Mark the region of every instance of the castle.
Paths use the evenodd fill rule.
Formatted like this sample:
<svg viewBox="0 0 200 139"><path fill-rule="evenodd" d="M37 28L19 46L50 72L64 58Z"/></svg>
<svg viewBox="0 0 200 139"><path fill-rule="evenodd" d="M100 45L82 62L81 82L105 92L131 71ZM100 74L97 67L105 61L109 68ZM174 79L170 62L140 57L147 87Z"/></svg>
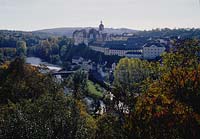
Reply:
<svg viewBox="0 0 200 139"><path fill-rule="evenodd" d="M99 26L98 30L94 28L92 28L87 31L86 29L78 30L77 30L73 33L74 45L84 44L88 46L89 43L92 42L102 42L109 41L110 39L110 35L105 32L104 30L104 26L102 20Z"/></svg>
<svg viewBox="0 0 200 139"><path fill-rule="evenodd" d="M130 35L126 33L120 34L119 35L109 34L105 32L103 23L101 20L98 30L94 28L87 29L77 30L73 33L74 45L84 44L90 48L91 49L105 54L106 55L116 55L122 57L138 58L149 59L155 59L155 58L160 56L166 49L166 45L162 42L157 43L159 42L154 41L154 44L151 40L151 38L147 37Z"/></svg>

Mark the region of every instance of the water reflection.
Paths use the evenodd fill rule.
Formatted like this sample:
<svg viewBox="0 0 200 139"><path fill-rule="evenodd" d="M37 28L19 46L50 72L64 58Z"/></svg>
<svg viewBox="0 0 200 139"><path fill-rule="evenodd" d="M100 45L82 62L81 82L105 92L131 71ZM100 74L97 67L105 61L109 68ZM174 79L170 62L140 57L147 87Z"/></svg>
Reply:
<svg viewBox="0 0 200 139"><path fill-rule="evenodd" d="M27 57L26 59L26 63L28 63L34 66L38 66L42 64L43 65L47 66L47 68L50 68L48 69L53 70L58 71L62 69L62 68L57 65L51 64L47 62L43 62L40 58L36 57Z"/></svg>

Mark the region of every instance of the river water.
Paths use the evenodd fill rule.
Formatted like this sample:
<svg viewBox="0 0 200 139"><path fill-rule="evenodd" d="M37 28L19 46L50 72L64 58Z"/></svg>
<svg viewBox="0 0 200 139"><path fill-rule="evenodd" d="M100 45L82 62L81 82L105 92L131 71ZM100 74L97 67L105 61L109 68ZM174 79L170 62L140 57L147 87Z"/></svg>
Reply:
<svg viewBox="0 0 200 139"><path fill-rule="evenodd" d="M51 70L53 70L58 71L62 69L60 66L48 63L49 62L43 62L40 58L36 57L27 57L26 59L26 63L30 64L34 66L40 66L41 64L46 66Z"/></svg>

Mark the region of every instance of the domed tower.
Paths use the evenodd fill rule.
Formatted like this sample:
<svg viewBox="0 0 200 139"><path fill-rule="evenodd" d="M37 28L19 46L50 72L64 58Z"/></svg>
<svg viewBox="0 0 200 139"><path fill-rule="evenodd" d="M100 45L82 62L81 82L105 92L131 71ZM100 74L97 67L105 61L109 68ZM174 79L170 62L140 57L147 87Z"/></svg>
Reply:
<svg viewBox="0 0 200 139"><path fill-rule="evenodd" d="M104 31L104 26L102 21L101 20L99 27L99 31L102 32Z"/></svg>

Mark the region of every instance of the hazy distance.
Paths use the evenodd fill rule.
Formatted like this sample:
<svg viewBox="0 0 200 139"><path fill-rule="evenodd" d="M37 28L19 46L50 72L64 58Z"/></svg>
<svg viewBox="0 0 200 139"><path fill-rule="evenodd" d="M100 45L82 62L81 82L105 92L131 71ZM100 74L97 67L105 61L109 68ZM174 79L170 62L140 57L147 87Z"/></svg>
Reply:
<svg viewBox="0 0 200 139"><path fill-rule="evenodd" d="M49 28L66 27L93 27L98 26L100 20L103 20L106 27L123 28L142 29L162 28L166 27L171 28L200 28L200 5L199 0L0 0L0 29L9 29L29 31Z"/></svg>

